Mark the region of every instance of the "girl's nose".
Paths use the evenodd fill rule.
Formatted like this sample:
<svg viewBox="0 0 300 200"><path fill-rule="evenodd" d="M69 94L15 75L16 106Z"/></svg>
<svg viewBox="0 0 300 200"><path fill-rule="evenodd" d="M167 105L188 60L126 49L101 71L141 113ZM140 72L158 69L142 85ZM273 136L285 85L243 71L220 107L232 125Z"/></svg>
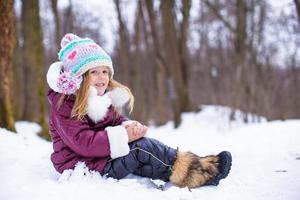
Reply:
<svg viewBox="0 0 300 200"><path fill-rule="evenodd" d="M98 78L101 79L105 77L105 74L103 73L99 73Z"/></svg>

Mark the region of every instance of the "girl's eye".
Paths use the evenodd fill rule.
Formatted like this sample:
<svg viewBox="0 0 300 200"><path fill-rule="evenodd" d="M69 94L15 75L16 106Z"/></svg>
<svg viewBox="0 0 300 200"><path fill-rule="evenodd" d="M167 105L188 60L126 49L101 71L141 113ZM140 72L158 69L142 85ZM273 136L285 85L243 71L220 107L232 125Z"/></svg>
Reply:
<svg viewBox="0 0 300 200"><path fill-rule="evenodd" d="M98 71L95 70L91 71L91 74L97 74L97 72Z"/></svg>
<svg viewBox="0 0 300 200"><path fill-rule="evenodd" d="M110 72L107 70L100 71L94 70L93 69L90 73L94 75L103 74L107 74Z"/></svg>

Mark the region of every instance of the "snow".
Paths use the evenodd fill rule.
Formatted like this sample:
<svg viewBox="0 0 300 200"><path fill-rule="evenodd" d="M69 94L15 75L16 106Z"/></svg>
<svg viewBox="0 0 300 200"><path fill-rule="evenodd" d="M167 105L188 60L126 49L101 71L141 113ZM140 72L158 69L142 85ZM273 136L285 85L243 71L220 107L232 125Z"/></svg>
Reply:
<svg viewBox="0 0 300 200"><path fill-rule="evenodd" d="M215 154L223 150L230 150L233 156L233 164L231 172L227 178L221 181L219 186L210 186L197 188L190 191L186 188L179 188L169 183L165 183L165 190L157 189L157 186L164 184L162 181L157 181L131 175L119 181L111 178L101 177L98 172L89 171L82 162L73 170L67 170L61 175L55 171L49 158L52 151L51 143L43 140L36 136L40 128L38 124L27 122L17 122L16 126L18 134L12 133L0 127L0 200L41 200L50 200L70 199L74 200L105 199L115 200L120 199L170 199L174 200L185 199L228 199L232 200L236 199L293 200L300 200L300 120L273 121L269 122L262 118L260 123L244 124L240 119L230 122L228 117L230 112L228 108L213 106L205 106L199 113L186 113L182 115L183 122L178 129L174 129L172 122L160 127L150 127L147 137L154 137L175 148L178 146L180 150L190 150L200 155Z"/></svg>

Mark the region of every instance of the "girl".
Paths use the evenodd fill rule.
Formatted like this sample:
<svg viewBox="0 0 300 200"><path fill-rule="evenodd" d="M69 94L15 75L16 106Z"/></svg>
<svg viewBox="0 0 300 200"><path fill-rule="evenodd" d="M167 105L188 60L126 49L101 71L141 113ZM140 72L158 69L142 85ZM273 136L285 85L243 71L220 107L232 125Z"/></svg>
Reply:
<svg viewBox="0 0 300 200"><path fill-rule="evenodd" d="M92 40L87 38L83 39L73 34L66 34L61 40L61 49L58 54L59 62L52 63L47 74L47 81L50 87L48 98L50 105L49 127L54 151L50 157L56 170L61 173L66 169L73 169L77 162L84 162L89 169L97 171L104 175L118 179L123 178L131 173L145 177L171 182L180 187L194 188L204 185L218 185L220 180L227 176L231 167L231 154L225 150L219 154L204 157L200 157L190 152L180 152L154 139L144 137L148 128L137 121L130 120L120 114L117 110L127 103L132 111L134 98L129 89L113 79L114 70L110 56L98 45Z"/></svg>

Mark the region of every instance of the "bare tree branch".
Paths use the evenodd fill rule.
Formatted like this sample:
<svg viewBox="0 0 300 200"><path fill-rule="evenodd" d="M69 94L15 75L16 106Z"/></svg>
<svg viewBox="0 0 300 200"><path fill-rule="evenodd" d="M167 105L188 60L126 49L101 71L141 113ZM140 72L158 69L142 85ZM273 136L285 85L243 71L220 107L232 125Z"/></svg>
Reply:
<svg viewBox="0 0 300 200"><path fill-rule="evenodd" d="M224 24L231 32L235 32L235 30L230 23L226 20L224 18L220 13L218 9L219 8L217 8L208 1L210 0L203 0L203 1L207 6L208 7L211 9L216 16L216 17L220 19Z"/></svg>
<svg viewBox="0 0 300 200"><path fill-rule="evenodd" d="M294 0L295 5L296 7L298 18L299 26L300 24L300 0Z"/></svg>

